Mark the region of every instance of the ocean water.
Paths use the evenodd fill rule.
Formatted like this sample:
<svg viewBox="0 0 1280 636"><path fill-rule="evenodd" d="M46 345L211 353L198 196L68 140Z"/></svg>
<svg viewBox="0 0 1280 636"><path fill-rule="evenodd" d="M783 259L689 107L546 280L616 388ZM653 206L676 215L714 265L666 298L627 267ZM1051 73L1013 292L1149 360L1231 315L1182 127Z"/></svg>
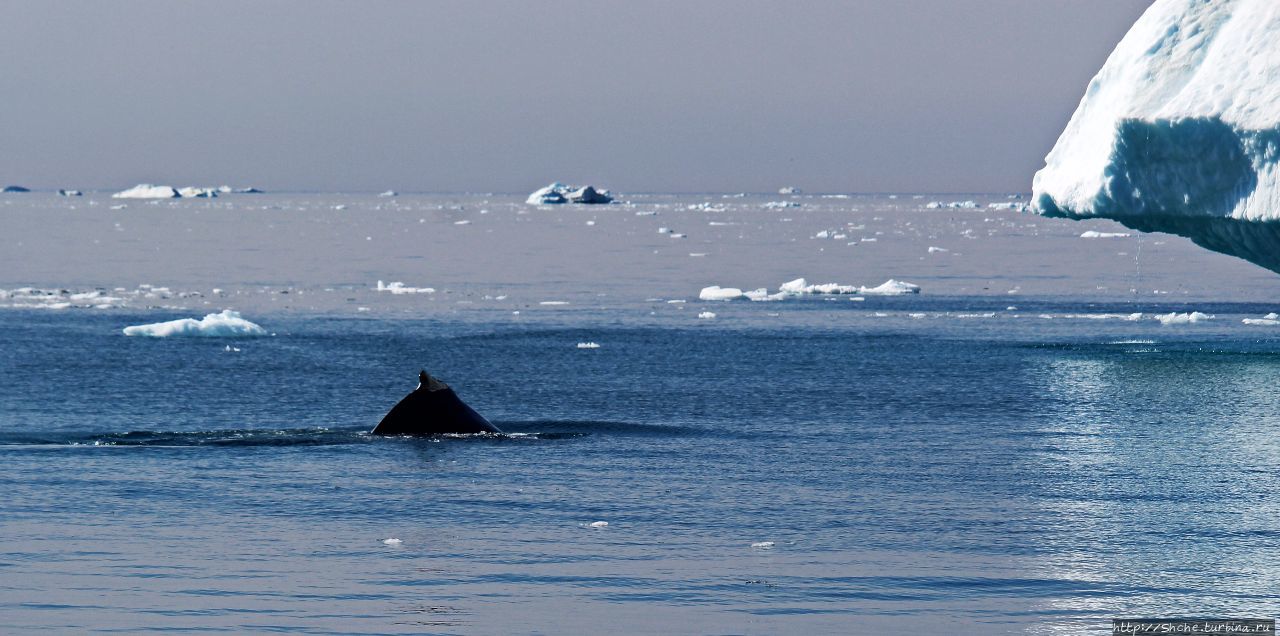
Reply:
<svg viewBox="0 0 1280 636"><path fill-rule="evenodd" d="M513 195L237 195L207 201L119 202L97 193L75 200L37 193L0 198L0 551L0 622L5 633L104 632L813 634L818 633L1109 634L1111 617L1163 615L1273 616L1280 597L1280 482L1280 325L1243 323L1280 310L1276 275L1165 235L1080 238L1083 231L1126 232L1110 222L1068 222L984 207L1005 197L641 195L611 206L528 207ZM431 439L372 438L365 433L415 384L420 367L440 377L509 435ZM919 295L809 297L767 302L697 300L704 285L775 289L800 275L812 282L875 286L891 278L921 285ZM123 327L221 311L233 308L271 333L259 338L126 338ZM977 200L979 209L927 209L928 201ZM434 292L378 292L378 280Z"/></svg>

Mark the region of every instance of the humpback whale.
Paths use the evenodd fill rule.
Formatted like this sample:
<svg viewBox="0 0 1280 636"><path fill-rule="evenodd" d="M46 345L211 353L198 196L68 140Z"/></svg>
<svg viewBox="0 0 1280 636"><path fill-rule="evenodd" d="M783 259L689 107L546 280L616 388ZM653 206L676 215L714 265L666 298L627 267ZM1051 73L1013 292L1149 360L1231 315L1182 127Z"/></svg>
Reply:
<svg viewBox="0 0 1280 636"><path fill-rule="evenodd" d="M502 432L461 400L450 387L422 370L419 377L420 382L417 388L393 407L372 431L373 435L401 435L424 436L451 434L499 433Z"/></svg>

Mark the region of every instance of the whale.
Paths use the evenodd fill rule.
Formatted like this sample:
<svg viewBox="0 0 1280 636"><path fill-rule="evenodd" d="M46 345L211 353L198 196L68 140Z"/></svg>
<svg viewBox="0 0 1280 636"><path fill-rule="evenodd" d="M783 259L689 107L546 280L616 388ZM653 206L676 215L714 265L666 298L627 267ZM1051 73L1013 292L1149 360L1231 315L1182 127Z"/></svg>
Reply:
<svg viewBox="0 0 1280 636"><path fill-rule="evenodd" d="M395 436L428 436L452 434L502 433L499 429L461 400L447 384L431 376L422 369L419 376L419 385L392 408L371 432L372 435Z"/></svg>

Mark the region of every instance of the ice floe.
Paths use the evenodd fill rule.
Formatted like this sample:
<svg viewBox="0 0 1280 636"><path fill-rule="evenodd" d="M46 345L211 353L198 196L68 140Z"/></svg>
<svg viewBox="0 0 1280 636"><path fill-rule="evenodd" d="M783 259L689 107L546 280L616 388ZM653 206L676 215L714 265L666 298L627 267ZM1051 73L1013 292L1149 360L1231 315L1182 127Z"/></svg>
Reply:
<svg viewBox="0 0 1280 636"><path fill-rule="evenodd" d="M178 198L182 195L177 190L170 186L146 184L140 184L130 188L113 194L111 198L124 199L151 199Z"/></svg>
<svg viewBox="0 0 1280 636"><path fill-rule="evenodd" d="M429 287L410 287L399 281L395 281L385 285L381 279L377 281L376 291L383 292L387 292L395 295L408 294L428 294L435 293L436 289Z"/></svg>
<svg viewBox="0 0 1280 636"><path fill-rule="evenodd" d="M188 318L164 322L130 326L122 329L125 336L165 337L227 337L264 336L268 334L262 327L243 318L239 312L224 309L221 313L209 314L199 320Z"/></svg>
<svg viewBox="0 0 1280 636"><path fill-rule="evenodd" d="M1215 316L1196 311L1183 313L1174 312L1167 314L1158 314L1153 317L1164 325L1176 325L1196 323L1213 319Z"/></svg>
<svg viewBox="0 0 1280 636"><path fill-rule="evenodd" d="M1091 230L1083 232L1080 236L1080 238L1122 238L1132 236L1128 233L1118 232L1102 232Z"/></svg>
<svg viewBox="0 0 1280 636"><path fill-rule="evenodd" d="M1280 326L1280 314L1272 312L1261 318L1246 318L1242 319L1242 323L1247 325L1262 326Z"/></svg>
<svg viewBox="0 0 1280 636"><path fill-rule="evenodd" d="M588 341L586 342L581 342L577 343L576 348L581 349L597 349L601 347L601 345L593 341Z"/></svg>

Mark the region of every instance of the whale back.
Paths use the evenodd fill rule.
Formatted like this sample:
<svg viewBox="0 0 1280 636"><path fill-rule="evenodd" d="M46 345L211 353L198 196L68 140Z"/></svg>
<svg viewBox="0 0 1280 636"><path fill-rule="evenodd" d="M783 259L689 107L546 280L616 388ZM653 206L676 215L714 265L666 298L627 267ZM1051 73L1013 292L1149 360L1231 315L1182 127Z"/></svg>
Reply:
<svg viewBox="0 0 1280 636"><path fill-rule="evenodd" d="M399 435L422 436L453 434L501 433L499 429L461 400L449 386L423 372L418 387L393 407L372 431L374 435Z"/></svg>

